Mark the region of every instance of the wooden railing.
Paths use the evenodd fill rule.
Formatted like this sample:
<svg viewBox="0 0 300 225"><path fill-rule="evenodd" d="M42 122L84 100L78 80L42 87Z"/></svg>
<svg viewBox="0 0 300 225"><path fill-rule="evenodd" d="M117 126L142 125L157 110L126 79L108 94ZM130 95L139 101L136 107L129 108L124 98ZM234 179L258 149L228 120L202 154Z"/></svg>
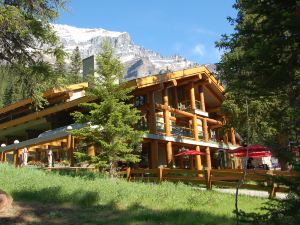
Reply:
<svg viewBox="0 0 300 225"><path fill-rule="evenodd" d="M164 181L201 184L205 184L207 189L212 189L213 186L224 187L236 187L238 181L242 178L243 174L242 170L227 169L217 170L198 170L176 169L163 168L151 169L132 169L128 168L127 171L120 172L120 175L123 175L129 181L143 181L160 182ZM277 184L274 178L284 177L287 178L292 179L300 175L300 173L292 172L281 171L251 170L247 170L247 174L245 179L245 183L240 187L245 189L266 191L269 192L269 197L272 198L276 196L276 192L289 192L289 188L285 186Z"/></svg>

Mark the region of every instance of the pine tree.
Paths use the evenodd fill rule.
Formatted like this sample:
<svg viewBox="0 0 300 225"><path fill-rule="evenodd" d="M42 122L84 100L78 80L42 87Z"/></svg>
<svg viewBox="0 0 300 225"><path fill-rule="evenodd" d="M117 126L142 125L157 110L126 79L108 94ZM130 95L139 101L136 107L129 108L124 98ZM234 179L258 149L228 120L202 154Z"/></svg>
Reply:
<svg viewBox="0 0 300 225"><path fill-rule="evenodd" d="M63 51L59 44L59 40L52 28L51 22L58 18L59 12L65 5L65 0L37 0L33 1L21 0L0 0L0 28L1 32L0 39L0 64L9 67L14 70L13 76L18 77L18 81L23 84L15 88L22 89L19 93L23 93L23 97L32 97L36 106L42 107L45 101L42 92L55 86L58 86L63 83L52 66L43 60L43 55L52 55L58 59Z"/></svg>
<svg viewBox="0 0 300 225"><path fill-rule="evenodd" d="M251 1L247 0L238 0L234 6L238 13L236 18L230 18L229 21L235 26L234 33L229 35L223 35L223 38L217 44L217 46L224 49L225 53L222 57L219 67L221 75L227 85L227 99L223 105L227 112L228 122L233 122L231 125L235 127L239 127L241 131L245 133L245 111L245 100L248 99L253 125L251 129L253 132L253 141L272 146L280 154L284 151L288 151L288 144L290 140L295 141L300 145L300 75L300 12L300 7L298 1L294 0L255 0Z"/></svg>
<svg viewBox="0 0 300 225"><path fill-rule="evenodd" d="M89 123L89 126L73 132L74 135L84 138L84 142L88 145L94 145L100 150L98 155L90 158L90 162L98 167L109 169L111 176L114 176L118 161L127 162L132 162L134 163L139 161L139 155L135 150L138 143L142 141L143 132L135 130L134 127L140 119L139 112L133 105L129 103L131 88L126 87L125 83L118 83L122 80L123 74L123 67L119 61L113 57L113 53L111 48L107 42L102 45L103 51L96 59L99 69L95 72L99 73L99 77L91 77L90 88L87 95L95 99L92 103L86 103L81 106L89 111L87 115L77 111L73 115L77 123Z"/></svg>
<svg viewBox="0 0 300 225"><path fill-rule="evenodd" d="M221 41L217 43L218 47L225 49L225 53L222 57L219 67L221 74L227 85L227 97L222 106L227 118L227 122L232 126L238 128L238 132L246 133L248 122L250 126L250 144L259 143L269 145L280 161L293 160L292 153L290 147L291 141L300 148L300 48L300 6L298 0L237 0L233 7L238 11L237 18L229 18L230 22L235 26L234 33L230 35L224 35ZM246 220L253 219L248 224L299 224L299 216L300 194L299 189L300 177L274 181L279 185L284 185L290 187L291 191L289 198L275 202L270 202L262 208L263 214L244 214ZM246 115L246 99L249 107L249 119Z"/></svg>
<svg viewBox="0 0 300 225"><path fill-rule="evenodd" d="M6 106L12 104L22 99L24 99L23 98L22 94L21 89L17 88L19 87L17 78L13 77L11 77L11 79L7 86L6 87L4 91L3 103L5 107Z"/></svg>
<svg viewBox="0 0 300 225"><path fill-rule="evenodd" d="M72 53L70 57L71 62L70 71L70 78L69 78L71 83L78 83L82 82L81 67L82 69L82 61L79 49L79 47L77 46Z"/></svg>
<svg viewBox="0 0 300 225"><path fill-rule="evenodd" d="M64 8L65 4L65 0L37 0L33 1L23 0L0 0L0 28L1 32L0 39L0 61L3 61L7 64L13 64L17 62L20 62L31 65L38 61L41 55L41 46L43 46L47 53L53 53L57 47L58 42L59 40L55 34L50 23L57 19L59 14L59 10Z"/></svg>

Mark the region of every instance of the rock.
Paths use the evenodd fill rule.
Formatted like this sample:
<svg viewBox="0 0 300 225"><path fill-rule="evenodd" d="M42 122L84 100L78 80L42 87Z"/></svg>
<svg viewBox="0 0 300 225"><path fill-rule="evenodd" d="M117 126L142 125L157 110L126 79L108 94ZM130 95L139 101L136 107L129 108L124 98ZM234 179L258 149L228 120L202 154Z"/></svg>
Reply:
<svg viewBox="0 0 300 225"><path fill-rule="evenodd" d="M12 197L2 190L0 188L0 212L2 212L10 208L13 201Z"/></svg>

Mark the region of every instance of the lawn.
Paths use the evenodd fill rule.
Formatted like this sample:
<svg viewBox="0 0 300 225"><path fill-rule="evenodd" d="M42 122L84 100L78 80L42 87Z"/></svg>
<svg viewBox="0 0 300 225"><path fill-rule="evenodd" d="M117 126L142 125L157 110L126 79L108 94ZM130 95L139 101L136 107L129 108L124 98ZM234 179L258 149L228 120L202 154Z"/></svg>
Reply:
<svg viewBox="0 0 300 225"><path fill-rule="evenodd" d="M212 191L203 191L191 186L180 184L175 184L166 182L161 184L141 183L129 183L121 179L113 179L89 174L82 176L74 176L62 175L35 169L15 169L11 166L0 164L0 188L11 194L17 204L15 208L19 207L18 218L6 218L6 225L13 221L18 221L22 224L123 224L129 225L140 224L181 224L205 224L221 225L234 224L234 196L229 194L225 194ZM257 210L266 200L254 197L240 196L239 203L241 209L247 212L251 212ZM28 213L33 220L29 223L28 217Z"/></svg>

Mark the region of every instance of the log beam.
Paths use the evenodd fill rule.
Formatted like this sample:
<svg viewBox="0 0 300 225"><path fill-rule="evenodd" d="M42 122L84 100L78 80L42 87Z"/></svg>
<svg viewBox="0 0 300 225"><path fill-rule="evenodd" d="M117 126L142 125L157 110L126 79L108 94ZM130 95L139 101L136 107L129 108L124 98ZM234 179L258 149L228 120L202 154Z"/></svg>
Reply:
<svg viewBox="0 0 300 225"><path fill-rule="evenodd" d="M154 169L158 167L158 141L156 140L152 140L151 143L151 168Z"/></svg>
<svg viewBox="0 0 300 225"><path fill-rule="evenodd" d="M200 155L196 155L195 160L196 158L195 162L196 160L196 168L197 170L201 170L202 168L201 156ZM200 146L196 146L196 151L199 151L200 153Z"/></svg>
<svg viewBox="0 0 300 225"><path fill-rule="evenodd" d="M237 145L236 144L235 132L234 128L232 128L230 129L231 137L231 142L233 145Z"/></svg>
<svg viewBox="0 0 300 225"><path fill-rule="evenodd" d="M206 159L206 163L208 171L209 169L210 171L212 167L211 166L211 158L210 151L210 147L205 147Z"/></svg>
<svg viewBox="0 0 300 225"><path fill-rule="evenodd" d="M148 93L149 105L148 118L149 118L148 125L150 133L155 134L156 134L156 121L155 108L155 104L154 91L152 91Z"/></svg>
<svg viewBox="0 0 300 225"><path fill-rule="evenodd" d="M171 135L170 122L169 104L168 95L168 89L166 88L164 88L162 92L163 103L164 107L163 113L164 117L164 121L165 131L166 135L169 136Z"/></svg>
<svg viewBox="0 0 300 225"><path fill-rule="evenodd" d="M205 111L204 112L206 111L205 104L205 102L204 89L203 85L200 85L199 90L200 99L201 107L201 111Z"/></svg>
<svg viewBox="0 0 300 225"><path fill-rule="evenodd" d="M167 142L166 145L167 164L168 168L172 168L173 166L173 155L172 146L172 142Z"/></svg>

